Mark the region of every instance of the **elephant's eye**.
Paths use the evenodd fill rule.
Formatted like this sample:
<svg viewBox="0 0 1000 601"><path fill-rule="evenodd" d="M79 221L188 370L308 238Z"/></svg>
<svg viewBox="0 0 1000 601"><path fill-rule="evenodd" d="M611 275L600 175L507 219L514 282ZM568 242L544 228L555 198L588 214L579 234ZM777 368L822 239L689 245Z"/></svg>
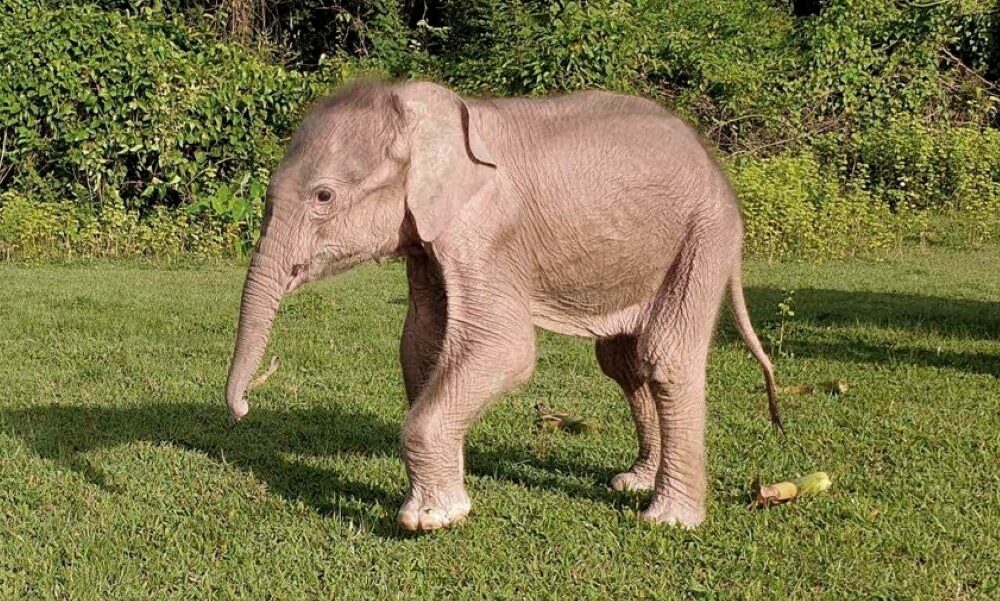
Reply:
<svg viewBox="0 0 1000 601"><path fill-rule="evenodd" d="M317 194L317 200L321 203L326 203L330 202L333 198L333 193L329 190L323 189L325 190L320 190Z"/></svg>

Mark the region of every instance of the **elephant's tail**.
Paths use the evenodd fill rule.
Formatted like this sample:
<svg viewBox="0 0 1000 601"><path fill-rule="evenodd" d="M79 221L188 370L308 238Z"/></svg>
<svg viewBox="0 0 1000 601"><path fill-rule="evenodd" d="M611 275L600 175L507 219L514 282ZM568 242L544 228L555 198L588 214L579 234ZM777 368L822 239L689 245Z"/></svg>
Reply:
<svg viewBox="0 0 1000 601"><path fill-rule="evenodd" d="M736 325L741 337L754 357L760 365L764 375L771 421L779 431L784 432L777 401L777 393L773 367L758 338L751 323L744 297L742 283L741 268L737 267L729 281L731 309Z"/></svg>

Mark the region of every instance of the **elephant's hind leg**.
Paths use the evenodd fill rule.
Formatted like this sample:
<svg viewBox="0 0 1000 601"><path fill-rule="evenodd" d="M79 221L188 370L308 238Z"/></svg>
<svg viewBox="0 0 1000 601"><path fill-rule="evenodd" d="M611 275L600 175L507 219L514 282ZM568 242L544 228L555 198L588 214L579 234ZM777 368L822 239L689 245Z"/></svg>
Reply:
<svg viewBox="0 0 1000 601"><path fill-rule="evenodd" d="M704 521L706 493L705 427L706 423L706 371L708 354L716 319L729 276L739 255L739 239L730 244L722 235L716 239L688 239L671 268L654 303L651 318L639 340L639 355L656 408L661 434L661 457L652 500L642 516L647 521L662 522L692 528Z"/></svg>
<svg viewBox="0 0 1000 601"><path fill-rule="evenodd" d="M653 489L660 460L660 434L656 408L649 388L640 375L637 353L637 339L633 336L619 336L613 338L601 339L596 342L596 353L599 364L603 372L620 386L628 401L636 428L638 441L638 456L629 469L612 477L611 486L616 491L640 491Z"/></svg>

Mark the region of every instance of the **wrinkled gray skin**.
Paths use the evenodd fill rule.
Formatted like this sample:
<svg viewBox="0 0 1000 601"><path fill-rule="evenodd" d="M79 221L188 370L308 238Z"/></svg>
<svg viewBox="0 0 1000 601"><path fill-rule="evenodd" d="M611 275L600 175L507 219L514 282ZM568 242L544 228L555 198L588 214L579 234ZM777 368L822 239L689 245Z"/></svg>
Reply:
<svg viewBox="0 0 1000 601"><path fill-rule="evenodd" d="M694 527L704 520L706 487L704 442L706 362L718 310L728 290L740 332L764 370L777 424L772 369L750 325L741 289L742 222L738 206L724 176L691 128L650 101L596 91L546 99L472 100L430 83L409 83L396 86L369 83L352 87L318 104L303 121L269 187L264 230L247 275L226 394L231 414L239 420L249 411L244 395L263 354L281 297L310 282L365 262L405 256L410 293L400 352L409 409L401 440L411 487L397 519L408 530L430 530L454 524L466 516L472 506L463 484L463 441L471 425L492 400L530 378L536 362L535 327L594 339L601 370L620 384L630 404L638 432L639 455L631 467L611 480L615 490L654 489L644 520Z"/></svg>

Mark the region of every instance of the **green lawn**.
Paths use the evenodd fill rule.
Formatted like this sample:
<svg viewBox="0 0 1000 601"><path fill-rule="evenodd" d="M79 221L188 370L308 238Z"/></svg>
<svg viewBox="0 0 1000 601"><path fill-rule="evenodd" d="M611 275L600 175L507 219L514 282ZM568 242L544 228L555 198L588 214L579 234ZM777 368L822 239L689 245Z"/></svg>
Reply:
<svg viewBox="0 0 1000 601"><path fill-rule="evenodd" d="M393 524L406 482L396 440L405 405L395 350L406 304L402 265L362 269L288 298L277 322L271 350L282 357L283 368L251 398L251 414L239 425L230 424L222 397L243 272L237 265L154 270L116 262L68 266L0 266L0 598L369 598L373 597L702 598L1000 599L1000 248L972 252L916 252L891 262L748 266L747 284L752 313L762 337L777 333L777 304L791 287L798 290L777 368L782 385L847 379L847 396L805 395L784 398L787 438L777 437L769 425L759 370L724 320L709 369L710 510L705 525L694 533L641 524L636 517L646 497L613 494L607 480L631 461L635 443L627 406L614 385L598 372L590 342L541 334L539 368L530 384L495 405L471 434L467 448L473 514L458 528L424 536L404 536ZM755 474L774 481L816 470L829 471L835 482L830 493L762 512L747 509L749 485ZM604 426L597 434L577 437L535 430L532 406L538 402L592 417Z"/></svg>

